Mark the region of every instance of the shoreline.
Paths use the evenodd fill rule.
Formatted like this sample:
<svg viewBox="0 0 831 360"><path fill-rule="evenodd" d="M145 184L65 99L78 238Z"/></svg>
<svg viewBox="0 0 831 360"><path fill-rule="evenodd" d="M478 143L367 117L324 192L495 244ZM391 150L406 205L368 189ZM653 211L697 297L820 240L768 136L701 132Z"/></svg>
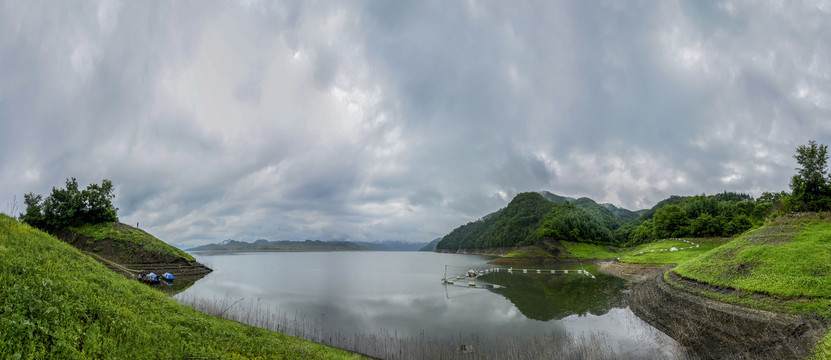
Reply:
<svg viewBox="0 0 831 360"><path fill-rule="evenodd" d="M635 284L630 295L629 302L633 312L640 318L671 337L702 358L759 359L804 358L810 355L811 351L827 330L827 321L821 321L815 318L768 311L731 304L699 295L674 286L665 281L664 273L673 267L667 266L652 271L644 275L644 280Z"/></svg>
<svg viewBox="0 0 831 360"><path fill-rule="evenodd" d="M710 292L718 294L736 291L731 289L722 289L692 281L670 273L671 284L664 278L664 274L676 265L622 263L614 259L510 259L506 262L496 259L488 262L499 265L515 265L564 264L581 262L597 264L600 272L633 282L627 301L635 315L680 343L695 356L703 358L758 359L806 358L826 333L831 320L808 316L802 316L729 303L700 294L700 292ZM778 303L781 299L762 294L750 294L757 302Z"/></svg>

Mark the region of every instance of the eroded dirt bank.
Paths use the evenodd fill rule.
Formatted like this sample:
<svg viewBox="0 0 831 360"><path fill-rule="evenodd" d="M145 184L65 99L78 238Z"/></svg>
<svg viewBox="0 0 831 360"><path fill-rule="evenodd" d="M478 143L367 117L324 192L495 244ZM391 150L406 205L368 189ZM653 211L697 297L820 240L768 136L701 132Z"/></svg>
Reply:
<svg viewBox="0 0 831 360"><path fill-rule="evenodd" d="M109 238L101 240L96 240L69 230L63 230L52 235L86 253L110 269L132 279L139 273L151 273L162 274L166 272L173 274L175 278L184 277L203 277L213 270L196 261L188 261L183 258L155 251L148 251L138 244L127 242L119 242ZM130 227L123 224L118 225L122 227Z"/></svg>
<svg viewBox="0 0 831 360"><path fill-rule="evenodd" d="M664 281L663 274L669 267L653 270L645 276L644 280L634 285L629 297L629 301L632 311L643 320L667 334L689 349L694 356L707 359L794 359L806 357L827 328L827 324L815 319L746 308L717 301L692 294L669 285Z"/></svg>

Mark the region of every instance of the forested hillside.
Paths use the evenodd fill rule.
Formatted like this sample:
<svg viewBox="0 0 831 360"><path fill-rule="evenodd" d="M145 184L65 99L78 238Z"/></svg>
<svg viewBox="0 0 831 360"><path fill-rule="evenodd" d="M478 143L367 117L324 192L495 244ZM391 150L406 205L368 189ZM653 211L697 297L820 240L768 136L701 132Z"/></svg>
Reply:
<svg viewBox="0 0 831 360"><path fill-rule="evenodd" d="M574 199L544 191L537 193L520 193L506 207L475 221L456 228L439 242L436 249L474 249L531 245L545 239L551 239L616 246L630 246L666 237L700 237L731 236L745 231L761 224L763 220L786 195L766 193L757 200L746 194L727 192L714 195L673 196L662 201L651 208L635 212L608 204L600 204L589 198Z"/></svg>

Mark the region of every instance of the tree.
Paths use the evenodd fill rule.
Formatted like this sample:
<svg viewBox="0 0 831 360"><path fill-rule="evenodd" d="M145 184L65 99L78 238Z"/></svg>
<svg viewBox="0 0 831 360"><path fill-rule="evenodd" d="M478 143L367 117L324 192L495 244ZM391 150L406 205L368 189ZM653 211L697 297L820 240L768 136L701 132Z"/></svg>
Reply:
<svg viewBox="0 0 831 360"><path fill-rule="evenodd" d="M645 221L634 229L631 235L630 245L640 244L652 241L655 237L654 232L654 224L652 219Z"/></svg>
<svg viewBox="0 0 831 360"><path fill-rule="evenodd" d="M24 203L26 206L26 212L20 214L19 218L23 221L34 227L41 228L45 228L45 219L41 208L42 195L34 194L30 192L30 193L24 195Z"/></svg>
<svg viewBox="0 0 831 360"><path fill-rule="evenodd" d="M684 236L686 227L688 222L688 218L686 213L680 206L674 205L667 205L658 210L653 218L654 222L654 233L657 238L678 237Z"/></svg>
<svg viewBox="0 0 831 360"><path fill-rule="evenodd" d="M718 218L717 218L705 213L690 221L689 232L691 236L709 237L722 235L723 231L723 227Z"/></svg>
<svg viewBox="0 0 831 360"><path fill-rule="evenodd" d="M790 187L792 191L792 199L798 208L797 210L815 211L819 211L828 209L831 202L828 179L826 178L828 157L826 145L818 144L812 140L806 145L802 145L797 148L794 157L801 166L795 169L799 172L791 179Z"/></svg>
<svg viewBox="0 0 831 360"><path fill-rule="evenodd" d="M76 226L114 221L118 221L116 208L112 204L114 188L111 181L105 179L100 186L96 184L91 184L84 190L80 190L76 178L66 179L66 188L53 188L51 194L44 199L39 195L31 193L24 195L24 201L27 207L26 212L19 215L20 219L30 225L44 230L51 231Z"/></svg>

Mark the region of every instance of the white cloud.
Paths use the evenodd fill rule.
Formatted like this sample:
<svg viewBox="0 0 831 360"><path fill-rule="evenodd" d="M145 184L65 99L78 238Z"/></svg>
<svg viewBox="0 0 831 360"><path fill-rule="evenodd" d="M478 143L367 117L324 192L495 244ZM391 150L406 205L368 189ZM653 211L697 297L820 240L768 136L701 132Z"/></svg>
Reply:
<svg viewBox="0 0 831 360"><path fill-rule="evenodd" d="M628 3L543 2L523 4L464 2L343 2L336 4L256 1L149 3L102 1L82 5L34 1L4 1L0 21L0 203L29 191L44 193L73 175L85 184L108 178L116 183L121 216L170 241L200 243L228 238L397 240L427 241L503 206L518 192L544 190L570 196L584 196L634 209L645 208L670 195L730 190L757 193L785 189L794 167L792 151L809 139L830 142L831 70L827 3L686 2Z"/></svg>

